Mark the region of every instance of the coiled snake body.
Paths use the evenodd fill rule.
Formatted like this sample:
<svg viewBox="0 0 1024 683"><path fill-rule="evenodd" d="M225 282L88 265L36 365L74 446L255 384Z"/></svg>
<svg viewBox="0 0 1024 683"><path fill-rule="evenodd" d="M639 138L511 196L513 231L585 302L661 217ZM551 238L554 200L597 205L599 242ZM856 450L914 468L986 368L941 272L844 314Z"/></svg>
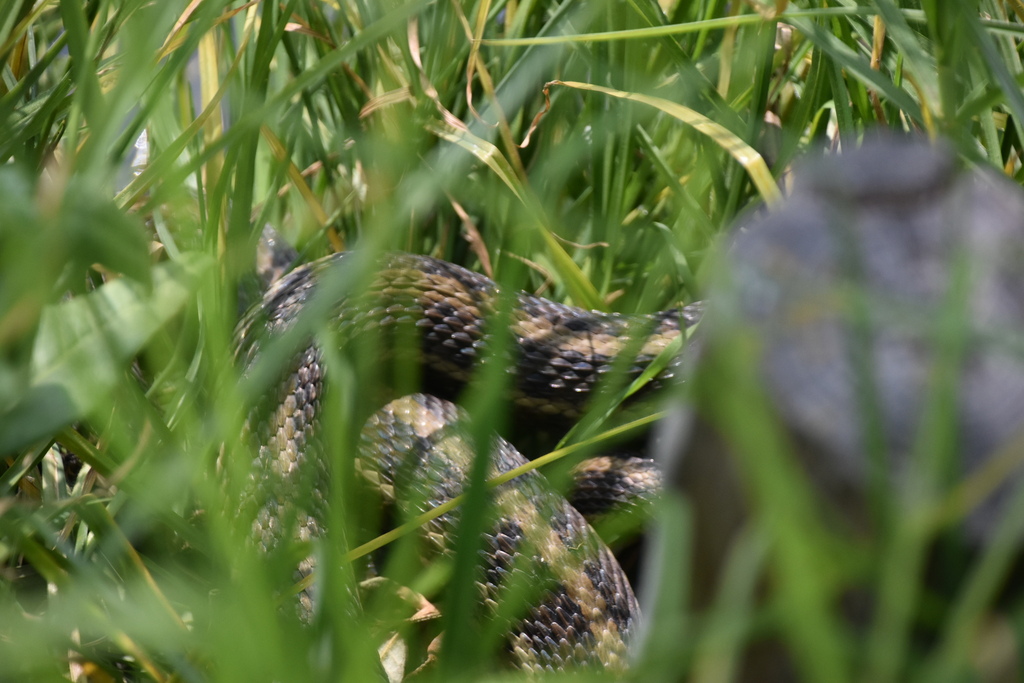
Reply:
<svg viewBox="0 0 1024 683"><path fill-rule="evenodd" d="M706 322L692 385L695 403L732 414L740 404L764 411L760 392L722 406L733 372L718 354L742 349L754 380L822 499L844 518L843 531L893 523L905 504L971 478L942 514L959 511L972 547L1019 536L1020 436L1024 418L1024 285L1020 265L1024 249L1024 197L1019 188L980 169L961 169L949 149L920 140L880 137L858 149L814 162L798 179L784 205L738 232L722 271L728 276L707 290L720 315ZM483 601L499 601L505 576L541 576L545 596L510 629L509 648L520 667L535 669L604 664L620 668L637 618L636 603L618 565L581 519L531 475L495 492L502 516L488 534ZM632 319L583 311L522 294L512 316L514 400L521 408L572 418L582 411L594 386L616 355L638 349L628 373L636 376L700 314L698 306ZM485 323L495 307L497 287L484 277L435 259L395 254L385 258L365 296L329 302L348 331L416 326L424 364L455 384L465 382L488 339ZM266 411L251 422L261 447L252 473L257 535L268 546L283 538L321 536L326 460L317 449L323 385L322 352L310 344L300 354ZM713 596L719 574L748 515L764 511L781 520L776 477L763 476L772 462L788 462L719 433L727 422L697 418L676 470L665 477L685 492L693 509L694 596ZM453 405L418 394L392 403L369 420L357 466L412 513L457 496L469 464ZM317 306L313 291L334 266L354 257L340 254L299 269L279 282L239 328L244 367L253 367L262 334L294 330L303 310ZM512 469L521 460L500 441L493 451L491 473ZM427 532L443 548L456 518L440 518ZM948 420L933 439L939 407ZM873 505L881 492L900 504ZM678 371L672 363L657 380L663 382ZM754 681L769 679L755 667Z"/></svg>
<svg viewBox="0 0 1024 683"><path fill-rule="evenodd" d="M545 587L539 601L509 627L509 648L514 664L526 669L557 669L598 664L621 670L638 613L635 596L614 557L576 510L549 489L539 474L515 478L495 491L496 522L485 538L484 578L480 586L483 600L494 607L516 579ZM638 350L626 374L636 377L700 315L699 306L634 317L588 311L520 293L510 324L515 346L510 372L515 372L513 399L518 407L542 415L574 418L582 412L596 383L624 349ZM455 384L465 383L488 341L486 322L495 309L498 291L494 282L469 270L429 257L393 253L384 258L371 285L360 295L327 302L345 337L372 328L385 333L407 323L418 329L423 363L433 373ZM324 534L329 463L319 438L324 389L323 352L312 342L297 356L286 379L249 421L260 449L253 466L249 498L255 512L254 533L263 546L270 549L284 538L316 539ZM374 415L365 428L356 467L407 514L416 514L458 496L474 458L457 424L458 411L450 402L417 394L392 402ZM261 337L292 331L330 270L344 267L353 254L337 254L297 269L274 285L238 327L239 353L244 368L252 368L262 351ZM507 443L498 439L492 453L491 475L506 472L526 461ZM426 534L443 553L458 521L455 511L435 521ZM653 469L635 464L623 474L609 472L608 481L658 477ZM316 609L308 592L302 596L305 613ZM670 365L655 383L670 379L674 370ZM312 559L300 569L308 574Z"/></svg>

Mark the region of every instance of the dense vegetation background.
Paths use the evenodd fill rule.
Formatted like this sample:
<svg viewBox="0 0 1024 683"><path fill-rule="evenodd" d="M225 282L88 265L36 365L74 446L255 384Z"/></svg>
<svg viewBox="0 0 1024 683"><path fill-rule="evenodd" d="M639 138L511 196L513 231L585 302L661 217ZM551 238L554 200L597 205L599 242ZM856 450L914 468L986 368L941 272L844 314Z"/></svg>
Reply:
<svg viewBox="0 0 1024 683"><path fill-rule="evenodd" d="M378 645L407 615L376 599L359 618L347 612L346 548L338 546L334 590L340 597L319 623L305 629L272 598L286 570L254 555L215 469L219 455L243 469L248 458L236 441L245 411L265 386L239 382L230 342L241 305L252 298L257 237L269 223L308 260L332 251L398 249L446 258L556 300L605 310L652 311L700 298L703 268L715 239L748 211L776 200L797 155L855 144L867 129L879 126L949 137L966 163L992 166L1019 181L1024 101L1020 52L1024 7L1018 0L821 1L623 0L343 0L268 2L101 0L0 0L0 680L374 680ZM978 680L1024 641L1024 609L996 618L987 606L999 578L982 576L935 608L928 595L892 605L859 632L848 629L835 603L845 581L871 584L876 557L863 548L859 566L836 573L829 544L808 545L806 561L771 565L774 571L804 572L809 590L801 600L755 600L757 578L770 562L770 531L746 544L709 613L696 617L688 607L685 533L663 554L663 580L637 667L637 680L730 681L746 642L779 633L807 680ZM438 670L444 681L488 667L475 633L459 629L456 609ZM363 396L355 380L339 388L338 439L344 444L360 426L345 422ZM658 514L665 524L686 529L686 506L673 497ZM933 609L944 615L924 643L914 634ZM335 377L361 377L365 367L340 357ZM441 580L414 574L409 583L430 596ZM81 471L67 472L68 452L81 459ZM920 579L885 575L889 586ZM424 638L403 626L404 643Z"/></svg>

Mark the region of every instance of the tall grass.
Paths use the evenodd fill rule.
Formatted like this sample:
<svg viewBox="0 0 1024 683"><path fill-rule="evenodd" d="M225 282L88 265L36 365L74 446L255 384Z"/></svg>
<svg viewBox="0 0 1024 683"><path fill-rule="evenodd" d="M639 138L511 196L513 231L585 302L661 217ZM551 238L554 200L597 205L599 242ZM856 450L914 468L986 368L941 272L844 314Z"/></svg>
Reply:
<svg viewBox="0 0 1024 683"><path fill-rule="evenodd" d="M459 3L396 0L280 3L0 0L0 680L376 680L381 674L377 649L391 630L403 632L411 670L428 639L383 597L353 610L347 551L367 538L354 524L329 552L326 614L307 628L282 607L280 578L290 576L288 558L270 561L251 550L216 466L244 469L249 456L237 441L245 412L265 385L240 383L230 342L243 292L251 292L257 240L264 225L273 225L308 260L338 249L401 250L437 256L494 275L503 285L594 308L645 313L700 298L702 268L716 239L747 212L775 199L791 161L804 152L854 144L867 128L882 126L950 137L963 158L1021 179L1023 10L1016 0L828 2L483 0ZM806 546L810 556L770 563L771 533L744 536L709 612L696 616L690 609L686 503L671 496L657 514L668 528L648 631L634 675L645 680L731 680L748 639L786 631L781 620L806 621L792 654L806 680L861 680L867 656L875 679L974 680L983 675L977 639L1021 641L1022 613L985 631L954 629L936 642L887 648L876 636L850 634L831 601L845 574L832 575L831 541ZM336 354L333 439L348 453L360 426L355 419L376 378L365 362ZM450 600L449 631L437 670L445 680L494 671ZM779 584L807 587L785 602L756 600L758 579L769 564ZM438 595L439 575L409 562L398 573L425 595ZM478 412L499 414L504 400L498 382L474 388ZM336 500L331 514L345 526L354 501ZM735 429L757 440L759 424L737 417ZM68 452L84 463L77 477L66 471ZM143 132L148 156L132 165ZM795 484L782 475L776 483L782 496Z"/></svg>

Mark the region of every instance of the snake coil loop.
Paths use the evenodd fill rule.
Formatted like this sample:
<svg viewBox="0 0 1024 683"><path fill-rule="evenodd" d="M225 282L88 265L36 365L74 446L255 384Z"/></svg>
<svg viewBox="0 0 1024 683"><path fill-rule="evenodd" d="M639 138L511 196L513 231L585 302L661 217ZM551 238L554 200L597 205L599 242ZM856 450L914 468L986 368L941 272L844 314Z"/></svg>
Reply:
<svg viewBox="0 0 1024 683"><path fill-rule="evenodd" d="M513 663L530 670L601 666L622 671L639 614L635 596L618 562L580 514L547 486L543 476L531 472L496 489L494 505L500 513L485 539L484 577L479 584L482 599L496 614L503 594L517 581L544 588L531 609L509 625L507 642ZM521 293L511 322L515 348L513 402L523 410L570 419L580 415L596 383L625 349L639 348L627 374L634 379L700 315L699 306L634 317L583 310ZM337 325L349 335L372 327L385 333L410 321L420 332L422 361L430 372L453 384L465 383L488 340L486 321L496 304L497 286L491 280L453 264L423 256L387 254L366 294L331 303ZM255 508L254 535L261 546L269 550L284 538L315 539L324 536L330 472L319 442L325 371L321 350L312 342L297 357L265 408L249 418L259 449L251 471L250 505ZM458 412L452 404L430 396L416 395L397 400L376 413L366 425L357 468L409 515L458 497L474 457L457 425ZM261 336L287 334L316 295L318 283L329 269L343 267L351 255L341 253L301 267L282 278L244 318L238 330L238 353L245 368L252 368L261 352ZM590 479L590 489L602 484L658 479L649 466L628 461L618 477L610 460L602 477ZM459 516L454 511L434 521L425 533L439 552L446 552ZM492 475L508 471L526 462L508 443L498 440L491 456ZM316 607L310 591L302 594L302 612L308 617ZM651 385L671 380L676 368L668 366ZM312 557L298 569L305 576L314 569ZM636 343L629 338L638 329L646 335Z"/></svg>

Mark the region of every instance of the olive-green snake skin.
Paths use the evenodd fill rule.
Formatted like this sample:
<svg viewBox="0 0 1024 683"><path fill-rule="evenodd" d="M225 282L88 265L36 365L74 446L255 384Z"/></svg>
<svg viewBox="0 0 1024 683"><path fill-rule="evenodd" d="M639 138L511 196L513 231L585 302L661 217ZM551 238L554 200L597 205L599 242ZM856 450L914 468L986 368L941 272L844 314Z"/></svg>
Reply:
<svg viewBox="0 0 1024 683"><path fill-rule="evenodd" d="M493 495L498 520L485 535L484 577L479 586L482 600L496 609L510 583L525 580L543 589L536 603L508 628L508 651L513 665L530 670L557 670L581 667L623 668L639 616L635 596L615 558L583 518L535 472L498 487ZM542 416L572 419L582 412L596 383L625 348L638 349L627 374L635 378L701 314L699 306L634 317L588 311L520 293L510 323L515 346L509 365L514 374L512 399L519 409ZM361 294L327 302L343 338L371 329L384 336L403 323L418 329L425 371L439 382L460 386L467 381L488 342L487 321L497 305L497 284L482 275L434 258L391 253L380 262L373 284ZM325 373L322 350L311 342L299 353L277 391L249 419L259 450L252 470L249 497L253 511L255 536L264 548L273 548L284 536L315 540L325 534L328 464L320 443ZM412 516L459 496L474 456L458 423L459 411L448 401L419 394L395 400L373 415L365 428L355 468L380 488L382 498ZM293 329L329 270L349 266L355 254L337 254L299 268L279 280L247 315L237 331L241 367L252 368L266 345L263 338ZM617 466L605 461L595 482L638 483L658 476L648 463L634 461ZM425 527L427 537L439 552L447 552L459 516L455 510ZM492 451L491 476L524 464L524 458L500 438ZM301 596L305 614L317 609L308 591ZM669 380L675 371L671 364L651 385ZM308 574L312 560L299 569Z"/></svg>

